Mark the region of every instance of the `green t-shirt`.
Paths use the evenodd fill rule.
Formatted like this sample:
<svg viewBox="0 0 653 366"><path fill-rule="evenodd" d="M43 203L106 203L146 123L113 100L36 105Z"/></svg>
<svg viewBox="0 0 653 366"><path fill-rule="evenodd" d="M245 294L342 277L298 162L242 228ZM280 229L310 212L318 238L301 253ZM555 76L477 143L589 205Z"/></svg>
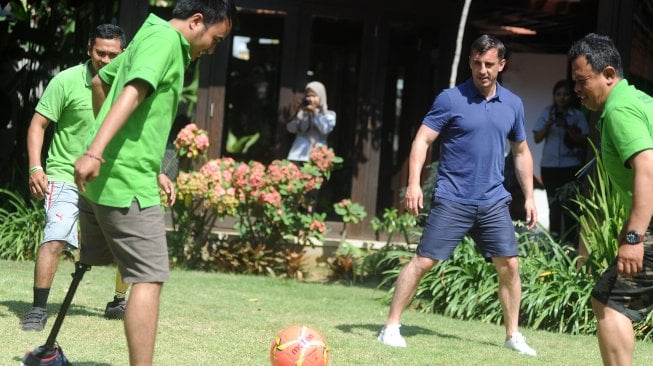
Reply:
<svg viewBox="0 0 653 366"><path fill-rule="evenodd" d="M57 74L49 83L37 105L35 111L55 124L55 131L53 135L46 162L46 172L50 181L59 181L74 184L74 162L85 150L87 137L94 120L92 108L90 60L85 63L66 69Z"/></svg>
<svg viewBox="0 0 653 366"><path fill-rule="evenodd" d="M157 178L171 127L176 114L179 96L183 87L184 72L190 61L190 46L180 32L167 22L151 13L125 51L100 70L99 75L102 80L112 86L93 126L90 142L95 135L105 117L127 83L137 79L147 82L153 90L137 108L107 146L103 154L105 161L102 165L98 177L87 185L85 196L96 203L113 207L129 207L135 197L142 209L160 204Z"/></svg>
<svg viewBox="0 0 653 366"><path fill-rule="evenodd" d="M618 193L621 195L629 214L632 208L632 193L634 181L634 174L627 161L638 152L649 149L653 149L653 98L630 85L624 78L617 84L608 97L603 110L600 121L601 141L601 153L605 168L610 178L615 183Z"/></svg>

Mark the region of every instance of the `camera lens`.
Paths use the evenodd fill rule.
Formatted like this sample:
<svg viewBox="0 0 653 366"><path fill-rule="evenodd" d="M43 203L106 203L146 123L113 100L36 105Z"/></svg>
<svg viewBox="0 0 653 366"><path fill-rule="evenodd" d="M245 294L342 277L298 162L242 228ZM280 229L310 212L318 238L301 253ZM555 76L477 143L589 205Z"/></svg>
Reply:
<svg viewBox="0 0 653 366"><path fill-rule="evenodd" d="M310 104L310 100L306 97L304 97L303 99L302 97L301 104L302 106L306 106Z"/></svg>

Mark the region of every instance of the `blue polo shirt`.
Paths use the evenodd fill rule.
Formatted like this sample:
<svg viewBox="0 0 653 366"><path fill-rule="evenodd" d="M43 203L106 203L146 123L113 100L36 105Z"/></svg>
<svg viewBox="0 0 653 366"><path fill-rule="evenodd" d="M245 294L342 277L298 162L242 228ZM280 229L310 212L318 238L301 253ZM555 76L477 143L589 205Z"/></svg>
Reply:
<svg viewBox="0 0 653 366"><path fill-rule="evenodd" d="M510 195L503 185L506 145L508 140L518 142L526 139L523 104L520 98L497 83L497 93L488 101L478 91L470 78L467 81L452 88L443 90L436 98L430 110L424 118L423 124L439 133L438 139L442 142L434 197L442 198L464 204L483 205L493 204Z"/></svg>

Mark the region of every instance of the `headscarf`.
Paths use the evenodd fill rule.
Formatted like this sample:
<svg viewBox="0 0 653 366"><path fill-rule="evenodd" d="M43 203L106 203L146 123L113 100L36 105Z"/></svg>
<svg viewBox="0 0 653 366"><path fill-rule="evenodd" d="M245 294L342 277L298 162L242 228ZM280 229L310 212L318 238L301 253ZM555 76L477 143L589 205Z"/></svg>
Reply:
<svg viewBox="0 0 653 366"><path fill-rule="evenodd" d="M327 97L326 90L324 86L321 82L315 81L311 81L313 82L310 82L306 85L305 90L309 89L313 91L319 96L320 100L320 105L323 111L327 111L328 110L327 101Z"/></svg>

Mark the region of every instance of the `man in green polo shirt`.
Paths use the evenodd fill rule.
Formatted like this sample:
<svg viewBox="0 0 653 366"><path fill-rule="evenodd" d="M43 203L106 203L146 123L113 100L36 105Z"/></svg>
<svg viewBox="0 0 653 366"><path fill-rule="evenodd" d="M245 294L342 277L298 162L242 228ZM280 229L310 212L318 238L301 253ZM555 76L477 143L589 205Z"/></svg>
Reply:
<svg viewBox="0 0 653 366"><path fill-rule="evenodd" d="M80 261L89 265L102 265L116 262L125 282L133 284L125 315L125 329L131 365L151 365L157 327L160 292L162 285L168 278L168 257L163 216L156 180L164 153L168 134L176 114L178 99L182 89L184 72L190 61L205 53L212 53L216 45L226 38L231 29L236 6L229 0L178 0L173 10L172 19L167 22L154 15L149 16L136 34L126 51L97 75L93 80L94 108L100 107L87 150L75 162L75 181L80 190L80 220L83 242Z"/></svg>
<svg viewBox="0 0 653 366"><path fill-rule="evenodd" d="M624 79L621 58L618 51L610 38L591 33L574 43L568 54L577 95L588 109L601 112L599 126L601 137L601 156L610 180L615 184L617 193L626 205L626 219L618 240L618 256L602 275L592 292L592 306L598 322L597 335L604 365L625 366L633 364L634 337L633 323L643 321L653 309L653 239L650 235L653 212L653 134L653 98L638 90Z"/></svg>
<svg viewBox="0 0 653 366"><path fill-rule="evenodd" d="M66 247L78 248L77 210L78 194L74 184L73 163L84 150L87 137L94 118L92 109L91 92L91 81L98 71L120 54L126 45L125 35L120 27L110 24L104 24L97 27L91 35L87 52L90 58L86 63L69 68L56 75L49 83L37 105L28 130L27 145L29 161L29 187L33 196L44 201L46 216L46 222L43 241L38 251L34 271L33 301L32 308L21 318L21 328L26 331L42 331L47 321L47 303L51 286L57 269L61 254ZM56 126L48 152L46 173L41 164L41 155L46 128L52 120ZM117 284L116 293L127 292L127 287L123 284ZM118 303L114 310L121 310Z"/></svg>

